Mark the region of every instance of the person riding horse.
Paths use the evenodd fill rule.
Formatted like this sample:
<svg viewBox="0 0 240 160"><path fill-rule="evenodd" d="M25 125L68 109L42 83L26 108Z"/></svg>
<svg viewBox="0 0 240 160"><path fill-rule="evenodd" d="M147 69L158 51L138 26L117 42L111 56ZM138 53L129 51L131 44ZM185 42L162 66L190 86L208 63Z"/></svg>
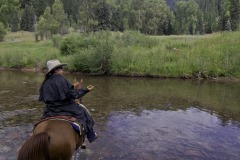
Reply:
<svg viewBox="0 0 240 160"><path fill-rule="evenodd" d="M94 88L94 86L90 85L85 88L78 89L74 89L74 85L71 84L67 79L63 77L63 66L67 65L66 63L62 63L58 60L49 60L47 63L48 72L46 73L44 81L43 81L39 91L40 93L39 100L45 102L46 106L43 113L42 119L49 117L60 116L71 116L75 117L80 124L82 124L86 132L87 138L90 143L91 143L97 139L97 134L94 132L93 127L95 122L87 110L77 104L74 100L82 97Z"/></svg>

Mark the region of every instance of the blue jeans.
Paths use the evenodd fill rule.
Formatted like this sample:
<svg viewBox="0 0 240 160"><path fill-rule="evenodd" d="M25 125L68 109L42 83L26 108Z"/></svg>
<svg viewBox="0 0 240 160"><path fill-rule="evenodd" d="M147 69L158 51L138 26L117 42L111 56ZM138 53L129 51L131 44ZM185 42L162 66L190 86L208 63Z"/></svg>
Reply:
<svg viewBox="0 0 240 160"><path fill-rule="evenodd" d="M89 141L90 142L95 140L96 138L95 132L94 132L93 128L89 128L87 133L85 134L87 134L87 138Z"/></svg>

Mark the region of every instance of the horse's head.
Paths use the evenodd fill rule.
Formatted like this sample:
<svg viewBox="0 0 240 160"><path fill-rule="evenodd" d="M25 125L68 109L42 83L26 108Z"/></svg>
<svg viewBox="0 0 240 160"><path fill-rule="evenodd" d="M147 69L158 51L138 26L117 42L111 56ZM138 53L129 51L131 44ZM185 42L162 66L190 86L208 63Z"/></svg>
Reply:
<svg viewBox="0 0 240 160"><path fill-rule="evenodd" d="M78 81L75 79L73 83L74 89L77 89L78 90L82 88L83 84L83 79L82 79L79 81Z"/></svg>
<svg viewBox="0 0 240 160"><path fill-rule="evenodd" d="M74 89L78 90L82 88L83 84L83 79L82 79L79 81L78 81L75 79L73 83ZM75 101L77 104L81 104L81 100L82 101L80 97L79 99L75 99Z"/></svg>

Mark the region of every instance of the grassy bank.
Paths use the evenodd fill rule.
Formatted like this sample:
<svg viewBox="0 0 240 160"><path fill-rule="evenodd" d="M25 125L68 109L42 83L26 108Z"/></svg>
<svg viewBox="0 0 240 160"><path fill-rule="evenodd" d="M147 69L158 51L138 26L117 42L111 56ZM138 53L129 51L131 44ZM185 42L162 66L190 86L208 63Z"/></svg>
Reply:
<svg viewBox="0 0 240 160"><path fill-rule="evenodd" d="M68 70L75 72L84 72L92 74L126 75L131 76L171 77L182 77L186 78L201 77L231 77L240 78L240 32L227 33L221 34L198 36L168 36L150 37L142 35L136 32L128 32L122 33L114 33L106 32L98 33L86 36L76 34L72 34L65 37L54 36L53 41L48 41L34 42L34 36L32 33L20 32L6 35L5 42L0 43L0 66L17 68L21 67L36 68L42 68L48 59L56 58L69 64Z"/></svg>
<svg viewBox="0 0 240 160"><path fill-rule="evenodd" d="M26 32L19 32L15 33L10 33L5 37L5 41L0 43L0 65L1 67L12 68L43 68L44 65L45 67L45 62L49 59L53 58L57 58L59 55L59 50L53 47L51 41L47 41L35 42L34 35L34 33Z"/></svg>

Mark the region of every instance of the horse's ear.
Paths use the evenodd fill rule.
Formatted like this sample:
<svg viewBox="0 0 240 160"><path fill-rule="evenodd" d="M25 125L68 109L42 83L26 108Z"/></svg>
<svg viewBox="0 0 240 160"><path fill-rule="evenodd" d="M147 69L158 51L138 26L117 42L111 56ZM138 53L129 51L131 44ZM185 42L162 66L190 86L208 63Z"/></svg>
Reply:
<svg viewBox="0 0 240 160"><path fill-rule="evenodd" d="M74 83L78 82L76 81L78 80L74 79Z"/></svg>
<svg viewBox="0 0 240 160"><path fill-rule="evenodd" d="M81 78L80 83L83 83L83 79L82 80Z"/></svg>

